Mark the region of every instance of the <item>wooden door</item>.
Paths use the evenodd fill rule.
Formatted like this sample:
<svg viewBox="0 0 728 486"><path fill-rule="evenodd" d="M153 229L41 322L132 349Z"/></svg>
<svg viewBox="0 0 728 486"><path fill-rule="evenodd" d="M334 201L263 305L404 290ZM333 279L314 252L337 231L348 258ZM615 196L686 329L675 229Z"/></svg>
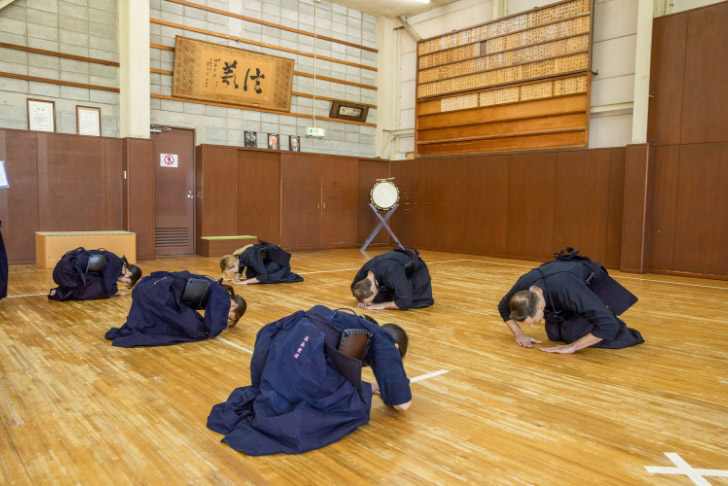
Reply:
<svg viewBox="0 0 728 486"><path fill-rule="evenodd" d="M321 193L322 197L320 243L323 247L330 248L356 245L357 235L357 228L358 160L350 158L332 157L322 161L321 168Z"/></svg>
<svg viewBox="0 0 728 486"><path fill-rule="evenodd" d="M189 129L165 129L159 133L153 133L152 138L155 142L155 246L157 255L181 255L194 254L194 131Z"/></svg>
<svg viewBox="0 0 728 486"><path fill-rule="evenodd" d="M281 177L282 225L281 229L282 245L287 249L310 248L320 248L321 180L321 165L319 156L298 153L294 155L283 154L281 160Z"/></svg>

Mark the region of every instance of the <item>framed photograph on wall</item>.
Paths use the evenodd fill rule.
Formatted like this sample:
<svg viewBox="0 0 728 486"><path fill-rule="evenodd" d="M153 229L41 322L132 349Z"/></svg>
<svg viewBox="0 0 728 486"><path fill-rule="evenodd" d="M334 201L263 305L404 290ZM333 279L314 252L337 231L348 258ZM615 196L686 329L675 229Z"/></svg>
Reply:
<svg viewBox="0 0 728 486"><path fill-rule="evenodd" d="M37 131L52 132L56 132L55 113L55 105L54 101L27 98L28 124L28 129Z"/></svg>
<svg viewBox="0 0 728 486"><path fill-rule="evenodd" d="M101 136L101 119L100 108L94 107L76 106L77 134L82 135L97 136Z"/></svg>
<svg viewBox="0 0 728 486"><path fill-rule="evenodd" d="M268 148L270 149L279 150L280 148L279 134L275 133L269 133L268 136Z"/></svg>
<svg viewBox="0 0 728 486"><path fill-rule="evenodd" d="M343 101L336 100L332 102L332 106L330 112L330 118L335 118L356 121L365 122L367 117L369 106Z"/></svg>
<svg viewBox="0 0 728 486"><path fill-rule="evenodd" d="M244 145L245 147L249 147L256 148L257 146L257 132L253 131L244 131Z"/></svg>
<svg viewBox="0 0 728 486"><path fill-rule="evenodd" d="M290 151L299 152L301 151L300 141L300 137L298 136L289 136L289 149Z"/></svg>

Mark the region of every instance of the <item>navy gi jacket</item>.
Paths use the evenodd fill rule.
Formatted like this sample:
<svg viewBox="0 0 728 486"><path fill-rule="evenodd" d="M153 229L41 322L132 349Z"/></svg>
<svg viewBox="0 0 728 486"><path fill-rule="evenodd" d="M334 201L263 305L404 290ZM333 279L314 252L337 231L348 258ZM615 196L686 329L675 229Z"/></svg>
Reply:
<svg viewBox="0 0 728 486"><path fill-rule="evenodd" d="M302 277L296 274L291 272L290 261L291 254L277 246L266 242L262 242L246 249L242 254L238 255L239 265L240 272L245 267L245 279L257 278L260 283L270 284L275 283L291 283L304 281ZM267 257L263 260L262 253L265 249L267 253Z"/></svg>
<svg viewBox="0 0 728 486"><path fill-rule="evenodd" d="M372 395L371 385L363 381L360 391L338 371L325 350L328 335L312 322L312 317L324 321L335 330L365 329L372 333L369 352L366 359L372 368L380 388L385 404L396 405L411 401L409 382L402 364L402 360L391 336L373 322L346 312L333 311L323 306L316 306L306 312L300 311L280 320L266 325L258 333L251 363L251 385L234 390L227 400L213 407L207 422L209 428L226 436L221 441L249 455L264 455L278 453L299 453L323 447L337 441L369 421Z"/></svg>
<svg viewBox="0 0 728 486"><path fill-rule="evenodd" d="M186 271L176 272L157 271L141 279L132 291L132 304L126 323L120 328L111 328L105 335L106 339L113 340L113 345L123 347L170 345L185 342L199 341L214 337L221 333L228 326L228 316L231 305L230 295L220 284L204 276L192 274ZM207 303L204 317L180 300L189 278L201 278L213 281L206 294Z"/></svg>
<svg viewBox="0 0 728 486"><path fill-rule="evenodd" d="M69 300L87 300L107 298L115 295L118 290L117 283L123 268L123 260L113 253L103 250L86 250L81 247L66 253L56 265L53 272L53 279L58 286L55 290L54 295L48 295L49 299L62 301ZM95 253L106 255L106 263L101 272L87 271L89 256Z"/></svg>

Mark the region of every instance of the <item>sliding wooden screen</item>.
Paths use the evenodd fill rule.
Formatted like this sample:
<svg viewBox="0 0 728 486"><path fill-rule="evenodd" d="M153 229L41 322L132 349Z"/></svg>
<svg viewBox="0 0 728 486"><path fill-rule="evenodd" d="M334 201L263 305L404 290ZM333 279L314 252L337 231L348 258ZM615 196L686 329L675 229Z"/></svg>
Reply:
<svg viewBox="0 0 728 486"><path fill-rule="evenodd" d="M416 147L416 155L440 155L560 147L583 147L588 144L593 10L592 0L568 0L459 31L418 42L418 53Z"/></svg>

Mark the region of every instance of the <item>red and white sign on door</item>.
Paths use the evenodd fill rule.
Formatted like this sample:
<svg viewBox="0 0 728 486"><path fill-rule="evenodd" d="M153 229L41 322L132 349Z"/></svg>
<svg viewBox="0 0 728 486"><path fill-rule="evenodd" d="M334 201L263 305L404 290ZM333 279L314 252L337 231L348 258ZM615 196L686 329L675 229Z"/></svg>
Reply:
<svg viewBox="0 0 728 486"><path fill-rule="evenodd" d="M178 154L170 154L160 153L160 166L165 167L178 167Z"/></svg>

